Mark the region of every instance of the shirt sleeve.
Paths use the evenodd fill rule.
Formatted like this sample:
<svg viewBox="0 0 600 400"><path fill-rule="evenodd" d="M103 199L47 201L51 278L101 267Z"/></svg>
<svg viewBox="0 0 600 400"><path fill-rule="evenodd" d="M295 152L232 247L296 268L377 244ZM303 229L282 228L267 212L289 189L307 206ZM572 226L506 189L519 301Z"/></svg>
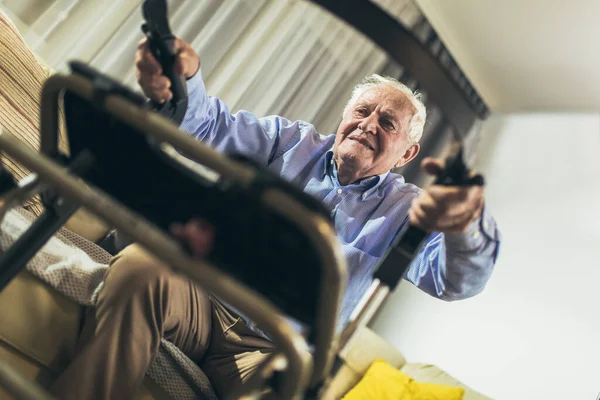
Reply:
<svg viewBox="0 0 600 400"><path fill-rule="evenodd" d="M262 165L267 165L278 155L282 154L300 139L300 127L305 124L301 121L294 122L278 116L259 118L247 111L242 111L232 114L226 104L219 99L208 95L202 77L200 70L196 75L187 81L189 99L188 107L180 128L192 136L220 152L230 155L235 154L241 154L249 157Z"/></svg>
<svg viewBox="0 0 600 400"><path fill-rule="evenodd" d="M498 255L501 239L501 235L493 218L485 208L481 217L471 225L468 231L463 234L445 234L439 233L430 235L427 242L409 269L406 278L421 289L431 295L448 301L464 299L475 295L483 290L491 275Z"/></svg>

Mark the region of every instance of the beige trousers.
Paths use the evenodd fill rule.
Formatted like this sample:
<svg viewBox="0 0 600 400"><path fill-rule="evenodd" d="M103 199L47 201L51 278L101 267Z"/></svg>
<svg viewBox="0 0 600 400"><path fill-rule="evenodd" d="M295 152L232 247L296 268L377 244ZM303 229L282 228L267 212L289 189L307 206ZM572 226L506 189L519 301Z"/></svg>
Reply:
<svg viewBox="0 0 600 400"><path fill-rule="evenodd" d="M211 381L219 397L224 398L249 377L274 349L274 345L269 341L253 333L238 316L230 312L196 285L189 279L170 270L137 245L131 245L113 258L95 307L88 309L76 354L68 367L52 386L51 392L60 399L132 399L141 384L148 368L157 353L160 341L164 337L173 343L201 367Z"/></svg>

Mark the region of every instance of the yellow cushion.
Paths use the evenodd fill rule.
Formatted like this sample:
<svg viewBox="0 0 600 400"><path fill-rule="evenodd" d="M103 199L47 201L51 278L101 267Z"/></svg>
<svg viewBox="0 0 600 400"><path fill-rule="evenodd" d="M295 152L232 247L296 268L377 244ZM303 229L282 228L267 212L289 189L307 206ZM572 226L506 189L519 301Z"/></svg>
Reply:
<svg viewBox="0 0 600 400"><path fill-rule="evenodd" d="M465 389L435 384L417 382L386 362L379 359L370 366L362 380L342 399L347 400L376 400L384 399L407 400L462 400L464 395Z"/></svg>
<svg viewBox="0 0 600 400"><path fill-rule="evenodd" d="M420 382L424 382L440 384L455 387L460 387L466 390L465 391L464 400L490 400L492 399L474 390L435 365L419 363L408 363L402 366L401 371L407 375Z"/></svg>

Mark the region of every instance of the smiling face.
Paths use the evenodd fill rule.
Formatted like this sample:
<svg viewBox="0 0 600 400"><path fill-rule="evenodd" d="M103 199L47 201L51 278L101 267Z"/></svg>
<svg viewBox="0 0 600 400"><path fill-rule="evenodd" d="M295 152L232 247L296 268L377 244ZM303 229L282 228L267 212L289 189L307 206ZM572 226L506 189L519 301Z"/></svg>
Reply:
<svg viewBox="0 0 600 400"><path fill-rule="evenodd" d="M411 120L416 111L414 107L406 95L395 88L386 85L382 85L368 89L359 96L355 103L348 108L338 129L334 146L334 156L338 169L339 180L342 185L348 184L367 177L384 173L395 167L405 165L417 155L420 146L410 142L408 135Z"/></svg>

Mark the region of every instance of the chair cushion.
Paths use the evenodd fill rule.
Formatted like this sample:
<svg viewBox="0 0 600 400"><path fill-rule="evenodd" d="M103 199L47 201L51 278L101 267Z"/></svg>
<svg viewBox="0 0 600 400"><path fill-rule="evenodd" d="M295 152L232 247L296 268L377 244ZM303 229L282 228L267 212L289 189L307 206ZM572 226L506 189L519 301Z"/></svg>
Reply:
<svg viewBox="0 0 600 400"><path fill-rule="evenodd" d="M0 341L8 347L55 373L59 373L68 363L74 351L81 324L83 308L65 297L35 277L27 271L23 271L8 284L0 293L0 313L2 320L0 327Z"/></svg>
<svg viewBox="0 0 600 400"><path fill-rule="evenodd" d="M21 352L17 351L0 340L0 360L11 368L15 372L19 374L23 378L29 381L34 381L43 386L44 387L48 386L54 378L54 376L49 370L38 363L24 356ZM10 400L14 398L7 393L0 384L0 399L6 400Z"/></svg>
<svg viewBox="0 0 600 400"><path fill-rule="evenodd" d="M2 319L0 326L0 358L27 379L37 382L43 386L48 386L67 365L74 352L83 316L83 308L65 297L44 283L27 271L23 271L8 284L0 294L0 315ZM173 400L166 392L147 377L136 396L136 400ZM0 387L0 399L12 399L7 395Z"/></svg>
<svg viewBox="0 0 600 400"><path fill-rule="evenodd" d="M372 363L377 359L385 360L389 364L398 369L402 367L406 362L402 353L397 349L369 328L365 326L361 326L354 334L339 356L343 363L329 384L327 391L323 396L323 400L339 399L360 381Z"/></svg>

